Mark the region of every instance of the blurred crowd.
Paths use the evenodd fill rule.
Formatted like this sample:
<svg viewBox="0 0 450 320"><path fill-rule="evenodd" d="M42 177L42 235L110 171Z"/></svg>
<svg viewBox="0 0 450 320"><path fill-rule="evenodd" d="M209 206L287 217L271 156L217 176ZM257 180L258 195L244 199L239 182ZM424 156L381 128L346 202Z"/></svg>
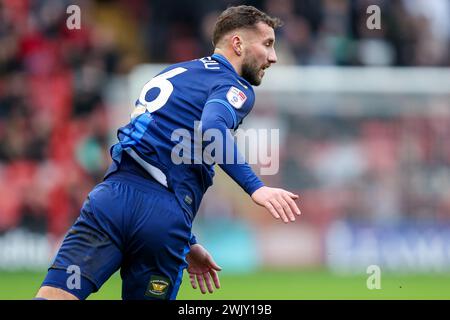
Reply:
<svg viewBox="0 0 450 320"><path fill-rule="evenodd" d="M65 231L74 218L93 183L100 179L108 162L107 154L109 129L105 116L106 111L102 96L102 85L109 75L117 71L118 56L117 47L93 27L72 31L66 28L66 4L62 1L2 1L0 8L0 203L0 232L21 224L35 231L47 231L59 235Z"/></svg>
<svg viewBox="0 0 450 320"><path fill-rule="evenodd" d="M291 124L281 164L282 170L281 184L302 193L302 206L305 211L314 213L307 217L321 225L326 225L333 220L342 219L363 223L369 222L384 225L401 223L407 220L414 223L433 223L437 221L450 221L450 145L446 141L450 135L450 108L441 115L425 115L403 114L394 116L372 117L354 117L346 118L334 115L313 117L289 115L287 121Z"/></svg>
<svg viewBox="0 0 450 320"><path fill-rule="evenodd" d="M280 63L285 64L320 65L384 65L407 66L419 65L450 66L449 48L450 34L450 3L445 0L252 0L245 3L262 8L272 15L280 17L286 24L276 32L277 40L276 45ZM138 21L147 21L140 25L146 38L142 40L151 59L159 61L176 61L192 59L209 53L212 48L210 40L214 23L217 16L227 5L244 3L243 1L214 1L194 0L189 2L189 8L183 0L172 1L151 1L146 4L136 0L135 11L146 14L138 17ZM372 5L377 5L380 9L380 29L368 29L367 20L373 11L367 12L367 8Z"/></svg>
<svg viewBox="0 0 450 320"><path fill-rule="evenodd" d="M104 87L113 75L125 75L138 63L173 62L192 59L210 54L212 26L218 14L229 5L241 4L245 1L225 1L181 0L159 1L119 0L115 1L21 0L0 0L0 233L20 225L36 231L46 231L59 237L77 216L81 204L94 184L100 180L109 162L110 137L115 134L115 129L108 126L108 107L104 98ZM360 199L348 198L339 184L333 185L333 178L340 179L343 172L335 172L336 168L348 168L350 175L362 174L373 190L361 196L366 197L378 196L379 210L391 217L403 212L420 215L420 208L438 207L434 213L448 216L450 205L448 200L434 201L440 192L429 192L429 187L410 182L418 172L430 172L440 177L440 169L450 164L449 149L443 147L448 133L448 122L437 119L401 119L386 121L363 121L345 123L293 117L292 145L282 167L284 185L312 193L310 199L319 196L312 190L320 184L327 184L321 192L337 192L340 204L327 207L334 214L350 215L370 211ZM304 65L338 65L449 66L450 4L447 0L301 0L255 0L246 2L283 19L286 25L277 31L277 50L280 63ZM385 152L375 154L367 161L338 165L326 162L338 148L342 157L367 147L369 153L372 145L380 145ZM354 128L352 145L339 144L318 136L326 124L331 136L344 138L341 130L336 129L337 135L332 134L333 126ZM366 26L366 8L373 3L381 8L381 30L369 30ZM81 9L81 29L68 30L66 7L77 3ZM399 155L396 141L405 141L410 151ZM405 187L406 193L396 196L398 187ZM319 134L310 140L307 134ZM363 170L364 166L371 166L374 170ZM356 181L351 188L360 189ZM416 169L421 166L427 167L426 171ZM404 196L412 201L400 201ZM441 141L435 147L432 141Z"/></svg>

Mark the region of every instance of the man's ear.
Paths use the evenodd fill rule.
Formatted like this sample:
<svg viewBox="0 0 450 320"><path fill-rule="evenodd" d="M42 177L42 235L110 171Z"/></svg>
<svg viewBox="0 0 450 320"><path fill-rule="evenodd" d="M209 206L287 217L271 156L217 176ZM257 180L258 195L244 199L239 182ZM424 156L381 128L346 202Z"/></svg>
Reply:
<svg viewBox="0 0 450 320"><path fill-rule="evenodd" d="M236 34L234 35L233 35L231 39L232 45L233 50L237 56L241 56L242 54L242 49L243 51L242 44L242 39L240 35Z"/></svg>

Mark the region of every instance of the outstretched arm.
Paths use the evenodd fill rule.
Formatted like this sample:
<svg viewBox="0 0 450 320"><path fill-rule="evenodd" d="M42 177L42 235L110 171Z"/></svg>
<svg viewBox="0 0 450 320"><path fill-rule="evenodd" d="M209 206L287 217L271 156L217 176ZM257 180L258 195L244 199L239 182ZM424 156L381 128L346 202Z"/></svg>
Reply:
<svg viewBox="0 0 450 320"><path fill-rule="evenodd" d="M256 175L248 164L244 160L238 149L233 137L229 129L234 127L234 121L231 112L218 103L209 103L204 108L201 121L202 125L202 134L211 129L215 129L221 131L222 143L222 154L216 155L216 160L219 159L219 166L236 182L249 194L255 203L264 207L271 213L274 218L281 219L286 223L290 221L295 221L295 216L301 214L300 210L295 202L299 196L283 189L266 187L263 183ZM231 163L226 163L228 159L232 159ZM231 153L232 156L227 156Z"/></svg>

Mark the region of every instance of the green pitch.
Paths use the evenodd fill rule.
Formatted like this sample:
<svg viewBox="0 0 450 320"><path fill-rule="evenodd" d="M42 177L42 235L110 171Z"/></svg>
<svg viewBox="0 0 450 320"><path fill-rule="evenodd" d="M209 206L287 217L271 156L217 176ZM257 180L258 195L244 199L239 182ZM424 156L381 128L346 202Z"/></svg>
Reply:
<svg viewBox="0 0 450 320"><path fill-rule="evenodd" d="M450 299L450 274L416 275L407 275L381 274L381 289L368 290L366 284L368 275L352 276L338 276L326 271L261 271L249 274L238 275L222 273L220 278L222 287L213 294L202 295L198 290L193 290L185 273L178 299L192 299L196 300L217 299L265 299L286 300L309 299ZM44 276L44 273L20 272L0 272L0 299L31 299L34 295ZM116 273L102 288L98 293L92 295L89 299L120 299L120 276Z"/></svg>

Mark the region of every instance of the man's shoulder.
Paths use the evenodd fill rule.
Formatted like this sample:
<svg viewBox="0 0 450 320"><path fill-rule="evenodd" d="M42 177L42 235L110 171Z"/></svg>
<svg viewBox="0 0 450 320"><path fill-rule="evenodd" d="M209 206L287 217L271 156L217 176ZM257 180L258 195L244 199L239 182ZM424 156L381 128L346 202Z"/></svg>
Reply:
<svg viewBox="0 0 450 320"><path fill-rule="evenodd" d="M221 90L221 88L229 89L231 87L235 87L251 96L255 95L254 94L254 90L250 83L249 83L235 72L213 60L207 59L205 63L208 64L209 68L216 68L214 72L209 72L210 77L208 83L212 90ZM209 61L213 61L214 64L209 62Z"/></svg>
<svg viewBox="0 0 450 320"><path fill-rule="evenodd" d="M234 76L223 66L209 57L204 57L196 59L177 63L168 66L157 75L163 74L173 69L182 68L189 72L184 72L184 78L188 77L194 80L201 80L204 85L211 85L215 83L221 79L225 80L230 79Z"/></svg>
<svg viewBox="0 0 450 320"><path fill-rule="evenodd" d="M214 92L216 90L227 90L234 87L245 93L248 97L254 98L254 90L250 83L241 77L235 72L228 67L217 61L211 56L207 56L192 60L176 63L169 66L160 73L161 74L177 68L184 68L187 72L183 73L183 76L181 80L196 83L200 81L203 87L208 88L209 92Z"/></svg>
<svg viewBox="0 0 450 320"><path fill-rule="evenodd" d="M186 61L184 61L172 64L165 68L164 70L168 70L176 68L181 67L194 70L203 71L206 73L216 74L219 73L226 73L227 71L221 64L210 57L212 56L208 56Z"/></svg>
<svg viewBox="0 0 450 320"><path fill-rule="evenodd" d="M234 93L238 94L240 96L245 97L245 99L249 98L249 101L253 101L255 96L254 90L252 86L246 81L242 78L235 74L227 74L227 77L221 77L217 80L216 85L219 90L226 90L227 94Z"/></svg>

